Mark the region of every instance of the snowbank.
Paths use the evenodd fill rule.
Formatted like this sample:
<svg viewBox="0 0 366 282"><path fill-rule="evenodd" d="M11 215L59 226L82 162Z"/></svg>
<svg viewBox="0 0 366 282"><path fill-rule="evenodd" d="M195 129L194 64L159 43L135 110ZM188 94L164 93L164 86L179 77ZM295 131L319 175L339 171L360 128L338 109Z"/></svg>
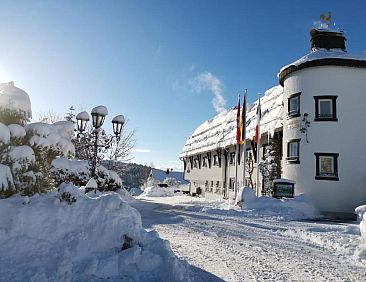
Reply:
<svg viewBox="0 0 366 282"><path fill-rule="evenodd" d="M264 196L260 197L256 197L254 190L248 187L245 187L241 189L243 201L242 208L244 210L250 210L258 215L271 215L288 220L308 219L319 218L321 217L320 211L316 207L309 198L304 195L295 196L294 198L290 198L278 199Z"/></svg>
<svg viewBox="0 0 366 282"><path fill-rule="evenodd" d="M360 219L360 230L361 234L365 241L366 243L366 205L363 205L356 208L355 211L358 215Z"/></svg>
<svg viewBox="0 0 366 282"><path fill-rule="evenodd" d="M78 188L70 184L60 186L60 192L54 192L44 195L38 195L28 198L17 195L0 201L0 276L2 281L88 281L92 280L129 281L179 281L186 280L188 269L187 264L177 259L172 252L168 242L159 238L156 232L147 232L142 227L140 213L126 203L117 193L108 193L92 198L80 192Z"/></svg>
<svg viewBox="0 0 366 282"><path fill-rule="evenodd" d="M174 196L175 187L167 187L152 186L145 188L144 191L138 198L146 196L149 197L169 197Z"/></svg>

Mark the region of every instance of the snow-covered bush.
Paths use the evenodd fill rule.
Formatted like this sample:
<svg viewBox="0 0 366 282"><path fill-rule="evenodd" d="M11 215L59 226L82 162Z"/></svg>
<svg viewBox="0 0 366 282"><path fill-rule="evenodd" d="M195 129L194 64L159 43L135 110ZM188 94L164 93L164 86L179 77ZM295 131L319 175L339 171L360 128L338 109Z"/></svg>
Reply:
<svg viewBox="0 0 366 282"><path fill-rule="evenodd" d="M88 182L91 177L90 166L87 160L72 160L62 157L52 160L51 172L57 186L64 182L70 182L78 186L85 186ZM96 169L96 177L97 185L99 190L104 191L102 190L114 191L122 187L122 181L115 171L109 170L102 166L98 166Z"/></svg>
<svg viewBox="0 0 366 282"><path fill-rule="evenodd" d="M58 122L51 125L42 123L26 124L31 116L31 105L28 95L22 90L14 86L14 82L13 83L0 84L0 164L9 167L13 178L14 189L7 189L5 194L15 193L19 192L26 195L31 195L35 193L50 191L54 186L54 181L49 171L51 166L51 162L58 156L71 156L74 152L74 147L71 141L73 134L74 127L72 122ZM5 186L0 189L0 196L4 196Z"/></svg>

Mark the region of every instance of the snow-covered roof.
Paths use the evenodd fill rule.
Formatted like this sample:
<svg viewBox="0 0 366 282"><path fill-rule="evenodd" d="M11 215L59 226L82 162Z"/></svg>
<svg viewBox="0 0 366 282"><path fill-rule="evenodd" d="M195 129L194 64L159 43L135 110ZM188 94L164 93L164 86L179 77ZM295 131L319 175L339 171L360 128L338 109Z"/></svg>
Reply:
<svg viewBox="0 0 366 282"><path fill-rule="evenodd" d="M30 99L27 93L21 89L14 86L14 82L10 82L8 83L0 83L0 108L3 108L17 111L21 112L25 114L25 118L30 118L32 114L31 109L31 104Z"/></svg>
<svg viewBox="0 0 366 282"><path fill-rule="evenodd" d="M184 157L214 150L220 148L224 148L236 144L236 121L237 109L233 108L221 113L200 125L187 140L179 157ZM279 85L267 90L264 96L260 98L261 102L261 110L262 114L261 125L261 133L269 132L272 136L275 130L282 127L283 97L283 87ZM246 133L247 139L252 139L255 133L255 128L257 123L256 112L257 112L258 100L247 110L247 122Z"/></svg>
<svg viewBox="0 0 366 282"><path fill-rule="evenodd" d="M320 66L323 62L325 65L329 64L340 65L348 65L361 67L366 67L366 52L360 53L349 53L344 51L340 49L332 49L328 50L324 49L316 49L308 54L293 62L281 68L280 72L278 74L279 79L281 84L283 84L284 78L290 73L298 69L302 66L313 63L314 65L317 61Z"/></svg>
<svg viewBox="0 0 366 282"><path fill-rule="evenodd" d="M186 184L188 183L184 178L183 172L181 172L169 171L169 174L165 173L167 172L162 170L156 169L152 169L150 175L152 174L152 177L156 180L162 183L167 178L173 178L180 182L182 184Z"/></svg>

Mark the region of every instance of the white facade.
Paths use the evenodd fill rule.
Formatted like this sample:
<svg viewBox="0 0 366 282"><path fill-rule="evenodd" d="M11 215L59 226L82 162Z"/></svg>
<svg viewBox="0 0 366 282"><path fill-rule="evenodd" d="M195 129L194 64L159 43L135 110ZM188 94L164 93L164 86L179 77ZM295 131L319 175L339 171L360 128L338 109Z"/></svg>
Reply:
<svg viewBox="0 0 366 282"><path fill-rule="evenodd" d="M279 76L280 86L268 90L261 101L265 106L261 111L265 113L261 120L261 144L268 144L267 138L272 136L275 131L283 134L282 139L282 178L295 181L295 195L306 194L311 198L323 213L337 214L341 216L352 213L356 207L366 202L366 153L363 147L366 139L366 116L364 112L366 107L366 54L353 55L346 52L344 32L312 29L311 32L312 52L280 70ZM215 193L215 181L219 181L219 186L228 188L230 179L235 176L235 167L228 164L218 167L198 167L189 170L188 163L197 159L202 163L202 156L225 150L229 154L235 151L236 111L228 114L226 120L219 116L201 125L188 140L180 157L186 162L185 178L190 181L193 188L204 187L207 195ZM258 100L248 114L246 145L250 148L250 141L253 137L256 123L254 119ZM243 185L242 179L243 163L239 163L238 186ZM260 159L263 159L263 147L260 153ZM225 193L225 197L232 196Z"/></svg>
<svg viewBox="0 0 366 282"><path fill-rule="evenodd" d="M309 195L323 212L339 212L350 213L354 212L354 208L366 202L366 153L363 147L366 139L366 116L364 112L366 104L366 69L343 66L325 65L305 68L290 74L284 81L284 107L288 109L289 96L295 93L300 93L300 117L288 118L286 111L284 112L283 143L284 158L283 177L296 181L295 194L303 193ZM337 161L337 177L326 179L316 179L316 158L315 153L325 153L338 154ZM336 121L315 121L316 96L328 96L336 96ZM288 140L300 139L299 156L299 163L291 163L286 160ZM304 133L300 132L304 112L309 114L308 119L311 123L307 130L308 142Z"/></svg>
<svg viewBox="0 0 366 282"><path fill-rule="evenodd" d="M236 146L236 123L237 109L233 108L225 112L221 113L200 125L187 140L180 157L184 161L185 165L184 178L190 182L192 195L197 193L209 198L234 198L235 193L234 188L235 177L237 174L237 187L241 187L244 185L243 174L244 167L243 156L243 145L239 145L240 162L238 164L237 173L235 164L236 158L232 161ZM261 100L262 117L261 122L261 129L262 133L261 144L268 144L268 135L273 135L275 131L282 130L283 92L282 86L276 86L266 91ZM252 147L250 141L255 134L255 128L257 124L257 113L258 99L254 104L248 107L247 118L247 135L246 150L251 153L254 159ZM252 176L253 186L257 186L256 179L256 163L253 163L254 171ZM261 159L265 151L262 146L260 152ZM246 171L246 182L249 182L249 173ZM262 187L261 178L259 179L259 187Z"/></svg>

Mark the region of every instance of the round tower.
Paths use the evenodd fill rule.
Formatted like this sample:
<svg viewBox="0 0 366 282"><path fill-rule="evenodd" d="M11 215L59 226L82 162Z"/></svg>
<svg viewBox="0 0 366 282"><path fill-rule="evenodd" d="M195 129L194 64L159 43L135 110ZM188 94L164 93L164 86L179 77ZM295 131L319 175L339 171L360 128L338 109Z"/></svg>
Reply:
<svg viewBox="0 0 366 282"><path fill-rule="evenodd" d="M363 148L366 138L366 116L364 112L366 104L366 55L351 55L347 53L345 43L346 39L343 32L339 31L312 29L310 33L311 37L311 53L281 69L279 76L280 83L284 88L283 157L283 177L296 181L295 194L303 193L308 195L318 206L322 212L343 215L354 212L356 206L366 203L366 153Z"/></svg>

